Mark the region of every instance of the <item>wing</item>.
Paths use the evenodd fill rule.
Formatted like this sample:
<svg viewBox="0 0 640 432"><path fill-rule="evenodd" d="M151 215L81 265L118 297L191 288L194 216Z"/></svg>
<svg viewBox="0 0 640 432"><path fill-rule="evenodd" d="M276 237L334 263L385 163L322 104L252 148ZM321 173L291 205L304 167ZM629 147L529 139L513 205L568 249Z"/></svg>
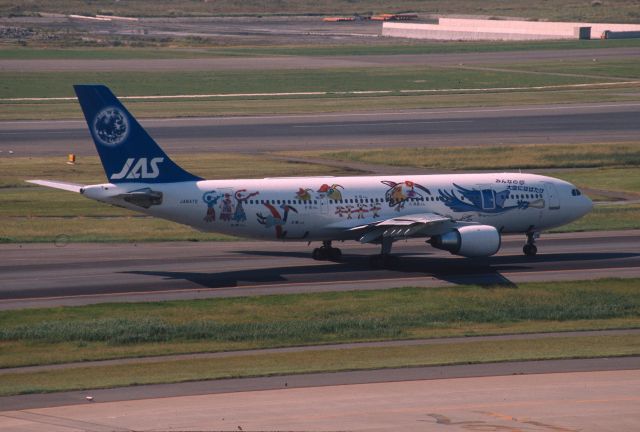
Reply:
<svg viewBox="0 0 640 432"><path fill-rule="evenodd" d="M407 215L376 222L351 228L350 231L359 231L363 232L359 239L360 243L367 243L376 242L383 238L403 238L412 236L433 235L447 230L452 226L456 224L456 222L447 217L433 213L418 213L420 214Z"/></svg>
<svg viewBox="0 0 640 432"><path fill-rule="evenodd" d="M39 180L25 180L29 183L36 184L42 186L54 188L74 192L79 193L84 186L79 184L63 182L59 181Z"/></svg>

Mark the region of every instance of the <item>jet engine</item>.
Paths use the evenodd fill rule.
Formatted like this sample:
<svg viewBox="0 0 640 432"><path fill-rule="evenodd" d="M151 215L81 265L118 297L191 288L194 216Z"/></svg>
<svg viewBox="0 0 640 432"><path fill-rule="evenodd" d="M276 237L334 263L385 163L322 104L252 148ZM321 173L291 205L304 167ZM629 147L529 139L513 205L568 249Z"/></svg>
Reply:
<svg viewBox="0 0 640 432"><path fill-rule="evenodd" d="M485 257L493 255L500 249L501 243L501 236L497 229L491 226L485 225L470 225L455 229L446 233L431 237L427 242L436 248L449 251L453 254L468 257Z"/></svg>

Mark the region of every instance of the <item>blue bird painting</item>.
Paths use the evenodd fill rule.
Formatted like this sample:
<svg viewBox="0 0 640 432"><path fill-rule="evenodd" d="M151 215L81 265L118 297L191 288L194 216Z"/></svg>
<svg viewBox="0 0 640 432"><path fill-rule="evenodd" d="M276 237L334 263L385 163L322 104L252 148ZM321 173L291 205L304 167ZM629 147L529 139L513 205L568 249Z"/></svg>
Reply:
<svg viewBox="0 0 640 432"><path fill-rule="evenodd" d="M515 209L526 209L530 204L526 201L518 201L515 205L509 206L504 206L511 193L508 189L498 192L492 189L485 189L481 190L464 188L454 183L454 185L461 197L457 196L455 191L448 191L440 189L439 192L441 199L447 207L456 212L471 212L494 213L500 213Z"/></svg>

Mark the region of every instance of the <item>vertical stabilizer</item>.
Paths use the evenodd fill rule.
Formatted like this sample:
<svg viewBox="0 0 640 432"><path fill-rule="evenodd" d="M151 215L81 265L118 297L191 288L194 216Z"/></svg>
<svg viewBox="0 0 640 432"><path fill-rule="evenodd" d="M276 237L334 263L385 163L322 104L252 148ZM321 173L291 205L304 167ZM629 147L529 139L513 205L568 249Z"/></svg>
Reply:
<svg viewBox="0 0 640 432"><path fill-rule="evenodd" d="M163 183L201 180L180 167L171 160L106 86L102 85L73 85L108 179L112 183L140 182L149 183Z"/></svg>

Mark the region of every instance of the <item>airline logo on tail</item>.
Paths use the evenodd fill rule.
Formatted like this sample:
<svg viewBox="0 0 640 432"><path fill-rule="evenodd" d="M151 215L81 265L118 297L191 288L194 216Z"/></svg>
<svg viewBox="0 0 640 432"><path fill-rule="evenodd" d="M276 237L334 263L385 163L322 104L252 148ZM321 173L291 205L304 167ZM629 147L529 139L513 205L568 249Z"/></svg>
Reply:
<svg viewBox="0 0 640 432"><path fill-rule="evenodd" d="M109 146L115 146L120 144L125 141L129 133L129 123L126 115L120 109L113 107L108 107L99 112L95 117L93 123L93 127L94 135L101 144Z"/></svg>
<svg viewBox="0 0 640 432"><path fill-rule="evenodd" d="M112 180L117 180L125 178L130 179L150 179L157 178L160 172L158 166L158 165L164 161L164 157L156 157L147 162L147 158L139 158L136 163L136 158L128 158L120 172L112 174L110 178Z"/></svg>

